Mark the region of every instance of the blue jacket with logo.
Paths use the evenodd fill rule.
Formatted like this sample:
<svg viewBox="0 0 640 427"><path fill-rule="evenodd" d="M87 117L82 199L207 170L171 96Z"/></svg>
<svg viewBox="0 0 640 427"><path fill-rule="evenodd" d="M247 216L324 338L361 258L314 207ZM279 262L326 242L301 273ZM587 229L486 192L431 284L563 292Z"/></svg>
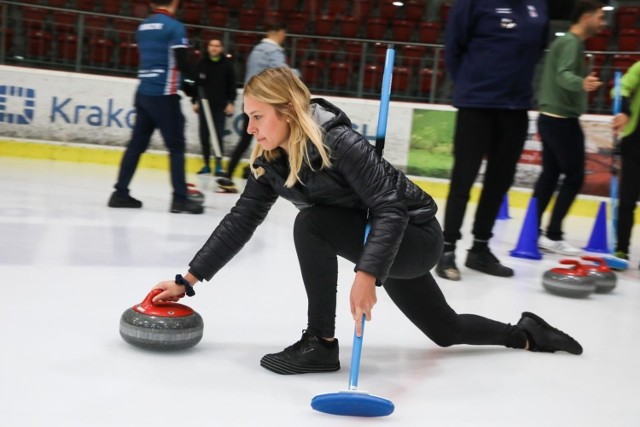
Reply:
<svg viewBox="0 0 640 427"><path fill-rule="evenodd" d="M546 45L548 36L548 0L457 0L451 8L447 24L445 47L445 59L447 70L454 83L453 98L453 105L459 108L531 109L533 94L532 81L536 66Z"/></svg>

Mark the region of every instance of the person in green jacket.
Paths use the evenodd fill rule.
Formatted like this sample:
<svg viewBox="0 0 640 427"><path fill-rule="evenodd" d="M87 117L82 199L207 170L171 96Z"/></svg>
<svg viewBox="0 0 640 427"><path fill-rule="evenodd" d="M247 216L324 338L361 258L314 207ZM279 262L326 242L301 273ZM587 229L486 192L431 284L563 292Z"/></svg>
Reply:
<svg viewBox="0 0 640 427"><path fill-rule="evenodd" d="M605 24L604 13L601 3L591 0L582 0L577 3L571 18L571 27L567 33L553 41L545 59L539 97L539 108L538 129L542 142L542 171L536 183L533 196L537 200L538 222L542 230L542 217L557 187L561 175L564 175L545 235L540 234L538 245L543 250L568 255L577 255L582 252L568 243L563 238L562 223L578 193L582 185L584 177L585 149L585 138L578 118L587 110L587 93L598 89L602 83L594 73L588 73L584 61L584 41L599 32Z"/></svg>
<svg viewBox="0 0 640 427"><path fill-rule="evenodd" d="M634 223L634 213L637 201L640 195L640 128L639 124L640 108L640 60L630 67L621 79L620 92L622 103L621 112L614 117L613 123L614 133L621 136L620 149L622 164L619 191L618 222L617 220L615 256L619 258L628 259L631 234Z"/></svg>

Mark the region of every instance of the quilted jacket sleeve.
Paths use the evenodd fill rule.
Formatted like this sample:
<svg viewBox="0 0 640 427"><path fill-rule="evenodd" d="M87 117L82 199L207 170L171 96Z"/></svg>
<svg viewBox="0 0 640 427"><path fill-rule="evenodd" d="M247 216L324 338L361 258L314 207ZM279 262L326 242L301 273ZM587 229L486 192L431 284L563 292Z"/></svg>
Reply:
<svg viewBox="0 0 640 427"><path fill-rule="evenodd" d="M335 141L333 148L334 168L340 173L369 210L371 227L370 233L360 258L355 267L356 271L361 270L373 274L381 283L385 281L396 255L409 219L407 209L403 199L406 183L397 170L385 160L378 157L373 147L363 136L345 126L330 130Z"/></svg>
<svg viewBox="0 0 640 427"><path fill-rule="evenodd" d="M191 273L200 280L208 280L238 253L249 240L258 226L262 223L276 200L278 195L264 179L256 179L250 175L244 191L236 204L222 220L201 249L197 253L189 264Z"/></svg>

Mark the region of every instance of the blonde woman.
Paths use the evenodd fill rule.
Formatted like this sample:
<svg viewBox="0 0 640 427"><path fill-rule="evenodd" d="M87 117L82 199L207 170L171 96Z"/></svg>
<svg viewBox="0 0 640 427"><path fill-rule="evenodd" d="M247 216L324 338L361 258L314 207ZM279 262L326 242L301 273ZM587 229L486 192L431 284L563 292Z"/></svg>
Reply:
<svg viewBox="0 0 640 427"><path fill-rule="evenodd" d="M263 367L279 374L295 374L336 371L340 368L338 341L334 336L335 329L337 274L337 256L355 263L355 275L350 294L350 304L357 335L361 334L360 318L371 320L372 309L376 302L376 286L382 286L402 312L424 333L438 345L449 346L454 344L499 345L536 351L582 353L582 347L570 336L550 326L533 313L523 313L518 325L509 325L474 315L458 314L449 306L430 272L442 251L442 231L435 217L437 208L432 198L408 179L403 173L375 154L374 147L361 135L352 129L350 121L342 111L323 99L311 99L307 88L287 67L264 70L248 82L244 92L244 109L250 120L248 130L258 141L251 156L252 173L236 205L225 217L193 259L186 274L158 284L155 288L163 290L155 300L177 301L199 281L210 280L247 242L279 196L293 202L300 210L294 225L294 241L308 300L308 316L306 329L299 341L280 352L264 356L260 362ZM363 238L367 221L371 231L364 246Z"/></svg>

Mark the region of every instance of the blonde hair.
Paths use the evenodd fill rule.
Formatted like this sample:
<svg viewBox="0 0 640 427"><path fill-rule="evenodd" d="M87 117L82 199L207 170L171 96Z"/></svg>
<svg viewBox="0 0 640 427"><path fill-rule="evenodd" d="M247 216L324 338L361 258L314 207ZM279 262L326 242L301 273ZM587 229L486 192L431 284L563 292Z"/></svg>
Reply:
<svg viewBox="0 0 640 427"><path fill-rule="evenodd" d="M290 125L289 152L290 173L285 182L286 187L293 187L300 180L299 173L304 162L313 169L309 156L308 146L309 142L315 146L322 159L322 168L331 166L328 148L323 143L323 134L322 130L312 117L309 108L311 95L308 89L300 79L287 67L278 67L265 70L251 78L244 89L244 95L274 107L278 115L286 118ZM261 168L253 169L253 163L257 157L264 156L267 162L273 161L282 155L282 150L276 150L266 151L257 143L250 156L250 163L254 176L259 177L265 172Z"/></svg>

